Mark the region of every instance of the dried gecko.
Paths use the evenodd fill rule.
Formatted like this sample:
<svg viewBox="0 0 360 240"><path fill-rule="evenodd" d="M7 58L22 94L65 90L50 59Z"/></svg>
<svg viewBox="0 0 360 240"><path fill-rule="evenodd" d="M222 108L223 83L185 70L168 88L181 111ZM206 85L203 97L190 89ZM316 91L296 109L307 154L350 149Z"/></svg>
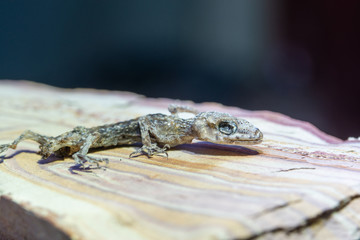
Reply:
<svg viewBox="0 0 360 240"><path fill-rule="evenodd" d="M190 143L194 139L221 144L257 144L262 141L263 135L260 130L244 119L237 118L226 113L214 112L199 112L192 108L186 106L170 105L168 109L171 115L159 114L150 114L131 120L100 126L90 128L86 128L81 126L75 127L72 131L66 132L56 137L46 136L28 130L23 133L10 144L0 145L0 153L5 152L8 148L15 149L20 141L27 139L38 142L40 150L39 154L45 159L52 154L61 157L67 157L71 156L77 163L83 166L85 162L96 163L98 167L100 162L108 162L108 159L99 158L87 155L88 151L94 148L109 147L123 145L130 145L136 143L143 143L142 147L130 154L129 158L145 154L149 157L160 154L168 155L166 151L170 148L181 144ZM178 112L187 112L195 114L195 118L185 119L178 117Z"/></svg>

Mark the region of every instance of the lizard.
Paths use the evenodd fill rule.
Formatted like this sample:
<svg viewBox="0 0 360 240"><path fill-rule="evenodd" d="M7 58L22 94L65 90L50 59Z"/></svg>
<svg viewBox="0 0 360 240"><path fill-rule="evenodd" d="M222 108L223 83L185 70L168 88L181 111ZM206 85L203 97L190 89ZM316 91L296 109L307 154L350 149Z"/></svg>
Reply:
<svg viewBox="0 0 360 240"><path fill-rule="evenodd" d="M6 144L0 145L0 154L7 151L9 148L15 149L20 142L27 139L39 143L39 153L44 160L52 154L58 157L72 157L76 163L84 167L84 163L94 163L99 167L99 162L104 162L108 163L108 159L104 158L99 158L87 155L89 150L104 147L112 147L124 145L131 145L137 143L142 143L142 146L130 154L130 158L136 156L145 155L150 156L164 154L168 157L167 149L182 144L190 143L195 139L220 144L235 144L240 145L261 143L263 136L262 132L256 127L246 120L238 118L226 113L212 111L208 112L200 112L193 108L188 106L181 106L172 104L167 108L172 115L168 115L159 113L146 115L130 120L88 128L81 126L76 127L72 130L64 133L55 137L42 135L30 130L26 130L10 144ZM181 118L177 115L182 112L194 113L195 117L186 119Z"/></svg>

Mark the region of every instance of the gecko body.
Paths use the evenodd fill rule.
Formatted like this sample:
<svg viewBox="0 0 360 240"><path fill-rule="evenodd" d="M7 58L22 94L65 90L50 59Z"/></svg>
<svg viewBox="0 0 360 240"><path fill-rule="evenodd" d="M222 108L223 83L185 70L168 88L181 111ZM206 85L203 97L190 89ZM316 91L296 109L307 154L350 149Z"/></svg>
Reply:
<svg viewBox="0 0 360 240"><path fill-rule="evenodd" d="M28 130L23 133L10 144L0 145L0 153L4 152L9 148L15 149L20 141L27 139L38 142L40 150L39 154L44 158L48 158L51 154L61 157L73 157L77 164L83 165L86 162L100 164L98 163L109 160L86 155L90 149L142 143L142 147L130 154L130 157L144 154L150 157L159 154L165 154L167 157L167 149L181 144L190 143L195 139L221 144L256 144L262 141L263 135L260 130L246 120L237 118L226 113L214 112L199 112L189 107L184 106L170 105L169 108L171 115L159 114L150 114L130 120L89 128L79 126L70 131L55 137L42 135ZM178 116L178 112L189 112L195 114L195 118L183 119Z"/></svg>

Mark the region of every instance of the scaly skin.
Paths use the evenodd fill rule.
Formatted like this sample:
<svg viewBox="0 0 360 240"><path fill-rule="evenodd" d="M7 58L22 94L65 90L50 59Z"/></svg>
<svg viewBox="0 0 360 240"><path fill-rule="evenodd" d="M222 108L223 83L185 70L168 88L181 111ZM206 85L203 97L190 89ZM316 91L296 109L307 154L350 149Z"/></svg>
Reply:
<svg viewBox="0 0 360 240"><path fill-rule="evenodd" d="M145 154L149 157L160 154L167 154L166 150L170 148L181 144L190 143L195 139L221 144L235 144L239 145L250 144L256 144L262 141L263 136L260 130L245 120L237 118L225 113L213 112L205 112L199 113L194 109L184 106L169 105L169 110L172 115L158 114L151 114L130 120L91 128L77 127L70 131L55 137L41 135L28 130L22 134L10 144L0 145L0 153L5 152L9 148L15 149L18 143L26 139L32 140L39 143L40 153L44 159L53 154L62 157L72 156L77 164L84 165L85 162L94 163L99 166L99 162L108 162L108 160L89 156L87 154L90 149L123 145L129 145L140 142L144 145L134 152L130 154L130 157L137 156ZM184 119L177 116L178 112L188 112L196 114L194 118Z"/></svg>

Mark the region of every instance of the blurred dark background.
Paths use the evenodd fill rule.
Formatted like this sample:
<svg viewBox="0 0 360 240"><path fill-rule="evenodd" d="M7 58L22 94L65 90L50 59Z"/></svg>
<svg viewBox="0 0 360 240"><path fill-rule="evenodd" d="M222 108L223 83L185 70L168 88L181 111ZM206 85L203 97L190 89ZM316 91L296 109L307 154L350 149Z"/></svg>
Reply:
<svg viewBox="0 0 360 240"><path fill-rule="evenodd" d="M80 0L48 1L9 1L0 1L0 79L24 79L68 88L83 87L131 91L151 97L165 97L192 100L196 102L211 101L253 110L268 110L280 112L295 118L311 122L327 133L345 139L350 136L360 136L360 114L358 109L360 84L360 38L360 1L350 0L345 1L323 0L312 1L258 0L217 1L213 0L157 0L153 1L139 0L112 0L102 1Z"/></svg>

